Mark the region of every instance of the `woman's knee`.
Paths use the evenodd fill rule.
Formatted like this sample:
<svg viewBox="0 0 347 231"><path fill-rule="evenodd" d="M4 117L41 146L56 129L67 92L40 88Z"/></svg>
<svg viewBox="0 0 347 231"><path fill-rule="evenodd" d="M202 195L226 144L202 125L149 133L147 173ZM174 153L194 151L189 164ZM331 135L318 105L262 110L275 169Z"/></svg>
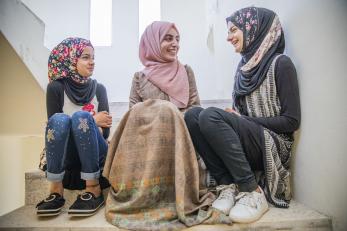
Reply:
<svg viewBox="0 0 347 231"><path fill-rule="evenodd" d="M204 109L200 107L194 107L185 112L184 117L184 119L188 128L190 127L194 127L199 125L199 115Z"/></svg>
<svg viewBox="0 0 347 231"><path fill-rule="evenodd" d="M87 121L92 120L93 120L93 118L91 114L89 113L91 112L83 111L78 111L74 113L71 118L72 122L73 125L78 123L78 124L83 120Z"/></svg>
<svg viewBox="0 0 347 231"><path fill-rule="evenodd" d="M69 134L71 126L71 119L68 115L61 113L56 113L50 117L47 124L46 131L47 137L45 137L49 140L60 140L59 137L64 138L62 137L66 137Z"/></svg>
<svg viewBox="0 0 347 231"><path fill-rule="evenodd" d="M89 112L85 111L78 111L73 114L71 118L72 126L72 130L75 134L76 131L82 130L85 132L90 129L90 126L93 121L94 123L94 120L92 116Z"/></svg>
<svg viewBox="0 0 347 231"><path fill-rule="evenodd" d="M70 128L71 120L69 116L63 113L56 113L50 117L47 124L49 128L50 127L59 127L59 129L65 130Z"/></svg>
<svg viewBox="0 0 347 231"><path fill-rule="evenodd" d="M202 124L208 123L215 122L221 119L222 118L220 114L220 110L223 110L215 107L210 107L204 110L204 111L200 113L199 118L199 122Z"/></svg>
<svg viewBox="0 0 347 231"><path fill-rule="evenodd" d="M202 132L209 132L211 129L212 128L217 126L217 122L223 119L220 112L221 109L214 107L209 107L200 113L199 118L199 125Z"/></svg>
<svg viewBox="0 0 347 231"><path fill-rule="evenodd" d="M92 116L90 112L84 111L78 111L74 113L71 118L72 118L72 120L76 119L78 120L80 118L85 118L89 119L93 117Z"/></svg>

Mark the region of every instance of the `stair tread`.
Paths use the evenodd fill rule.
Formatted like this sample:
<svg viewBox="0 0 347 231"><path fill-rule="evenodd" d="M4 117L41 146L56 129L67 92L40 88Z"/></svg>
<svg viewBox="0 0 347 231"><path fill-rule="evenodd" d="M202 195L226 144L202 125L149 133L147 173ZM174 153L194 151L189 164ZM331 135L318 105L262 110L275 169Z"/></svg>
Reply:
<svg viewBox="0 0 347 231"><path fill-rule="evenodd" d="M203 225L195 226L186 230L196 231L229 230L242 230L246 228L270 230L290 230L294 228L296 229L315 230L331 230L331 219L295 201L292 201L289 209L282 209L271 207L269 211L257 222L249 224L234 224L230 226L226 225ZM105 210L104 208L100 209L94 216L82 218L75 218L69 217L65 209L59 216L47 218L37 217L35 213L35 205L26 205L0 217L0 230L16 229L45 230L116 230L120 230L106 221L104 216Z"/></svg>

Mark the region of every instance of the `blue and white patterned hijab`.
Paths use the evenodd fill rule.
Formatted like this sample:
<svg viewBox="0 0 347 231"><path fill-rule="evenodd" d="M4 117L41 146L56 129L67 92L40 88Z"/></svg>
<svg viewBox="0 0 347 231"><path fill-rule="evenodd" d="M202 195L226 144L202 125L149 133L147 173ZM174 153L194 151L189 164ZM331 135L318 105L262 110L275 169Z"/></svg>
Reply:
<svg viewBox="0 0 347 231"><path fill-rule="evenodd" d="M241 52L242 58L236 70L233 96L234 100L234 107L238 109L240 97L250 94L259 87L265 78L269 67L274 57L278 54L283 53L285 46L285 41L281 25L277 15L271 10L263 8L251 7L246 7L235 12L229 17L226 20L229 30L233 25L243 31L243 47Z"/></svg>

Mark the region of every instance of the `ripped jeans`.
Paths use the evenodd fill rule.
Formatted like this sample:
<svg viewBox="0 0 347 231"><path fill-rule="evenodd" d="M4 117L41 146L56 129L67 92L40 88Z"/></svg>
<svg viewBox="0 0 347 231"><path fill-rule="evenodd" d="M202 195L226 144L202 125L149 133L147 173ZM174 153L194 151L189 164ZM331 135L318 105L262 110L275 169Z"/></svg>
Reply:
<svg viewBox="0 0 347 231"><path fill-rule="evenodd" d="M48 181L57 182L61 182L64 177L64 163L68 152L69 154L69 146L68 148L69 139L74 139L71 143L75 145L81 164L81 178L85 180L92 180L99 179L100 175L100 169L101 169L106 157L108 145L99 130L93 118L88 111L78 111L71 116L61 113L57 113L50 117L46 128L45 139L46 150L47 168L46 174Z"/></svg>

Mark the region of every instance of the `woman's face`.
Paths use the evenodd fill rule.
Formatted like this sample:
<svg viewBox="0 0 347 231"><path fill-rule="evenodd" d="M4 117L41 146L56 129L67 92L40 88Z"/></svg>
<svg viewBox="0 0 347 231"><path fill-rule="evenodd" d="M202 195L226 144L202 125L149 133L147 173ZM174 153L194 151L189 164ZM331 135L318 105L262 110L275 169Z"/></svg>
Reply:
<svg viewBox="0 0 347 231"><path fill-rule="evenodd" d="M171 62L177 59L177 55L179 48L179 43L180 37L177 31L173 28L171 28L165 35L160 45L161 49L161 53L164 59L167 61Z"/></svg>
<svg viewBox="0 0 347 231"><path fill-rule="evenodd" d="M228 22L228 28L229 28L228 32L227 41L231 43L234 46L235 50L236 53L240 53L242 51L243 47L243 34L242 30L241 30L230 22Z"/></svg>
<svg viewBox="0 0 347 231"><path fill-rule="evenodd" d="M82 76L83 77L89 77L93 74L94 68L94 50L92 47L88 46L84 48L83 52L79 58L78 58L76 67L77 69L78 74Z"/></svg>

